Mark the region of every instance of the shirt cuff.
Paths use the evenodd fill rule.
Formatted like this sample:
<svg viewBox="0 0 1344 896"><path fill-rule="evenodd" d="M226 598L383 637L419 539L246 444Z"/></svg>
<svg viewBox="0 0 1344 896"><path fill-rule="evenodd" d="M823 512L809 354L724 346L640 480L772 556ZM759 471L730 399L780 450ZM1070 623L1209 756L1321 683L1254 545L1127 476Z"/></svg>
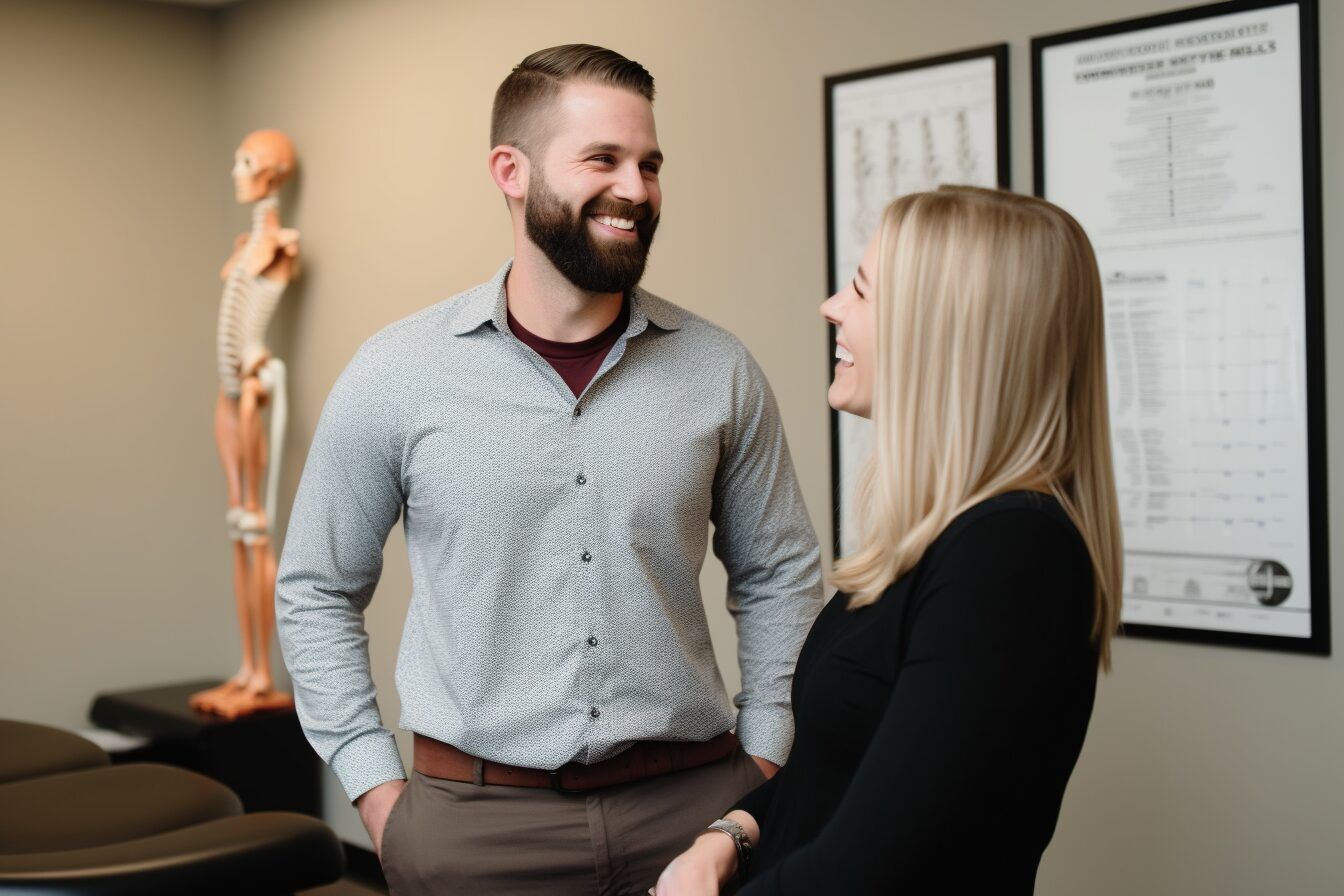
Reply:
<svg viewBox="0 0 1344 896"><path fill-rule="evenodd" d="M394 737L390 731L378 730L363 734L348 742L333 755L330 765L352 803L359 797L374 787L391 780L406 779L406 773Z"/></svg>
<svg viewBox="0 0 1344 896"><path fill-rule="evenodd" d="M789 707L775 705L749 706L740 709L737 722L736 735L746 753L767 760L782 767L786 762L791 748L794 732L793 718Z"/></svg>

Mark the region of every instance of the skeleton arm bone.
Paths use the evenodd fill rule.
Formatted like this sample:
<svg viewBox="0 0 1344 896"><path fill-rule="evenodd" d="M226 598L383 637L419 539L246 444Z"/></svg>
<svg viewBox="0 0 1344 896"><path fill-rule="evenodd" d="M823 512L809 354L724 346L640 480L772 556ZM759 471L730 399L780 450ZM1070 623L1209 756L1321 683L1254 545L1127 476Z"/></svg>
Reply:
<svg viewBox="0 0 1344 896"><path fill-rule="evenodd" d="M270 460L268 467L264 506L267 526L273 530L275 523L279 476L283 453L287 414L286 367L280 359L270 357L260 369L258 376L269 395L271 404L270 423Z"/></svg>

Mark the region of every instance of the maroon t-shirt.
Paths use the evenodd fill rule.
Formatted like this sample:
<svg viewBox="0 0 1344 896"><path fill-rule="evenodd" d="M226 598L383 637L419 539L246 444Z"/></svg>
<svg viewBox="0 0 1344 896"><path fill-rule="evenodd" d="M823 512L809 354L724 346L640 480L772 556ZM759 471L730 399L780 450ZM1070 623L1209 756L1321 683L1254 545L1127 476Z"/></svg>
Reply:
<svg viewBox="0 0 1344 896"><path fill-rule="evenodd" d="M576 397L581 394L598 370L611 348L626 329L629 319L629 303L627 297L616 320L601 333L586 340L571 343L554 341L540 337L526 330L511 313L507 312L508 325L513 334L547 361L564 380Z"/></svg>

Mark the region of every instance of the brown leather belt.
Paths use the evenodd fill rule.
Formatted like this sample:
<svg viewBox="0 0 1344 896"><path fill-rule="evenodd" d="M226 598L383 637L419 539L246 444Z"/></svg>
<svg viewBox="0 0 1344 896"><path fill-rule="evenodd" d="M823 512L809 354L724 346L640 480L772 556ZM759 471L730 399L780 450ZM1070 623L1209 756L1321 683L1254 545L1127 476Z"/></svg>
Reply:
<svg viewBox="0 0 1344 896"><path fill-rule="evenodd" d="M476 758L446 743L415 733L413 769L426 776L468 783L555 789L563 793L576 793L630 782L706 764L728 756L737 746L736 736L730 731L704 742L639 741L618 755L591 765L571 762L554 771L515 766Z"/></svg>

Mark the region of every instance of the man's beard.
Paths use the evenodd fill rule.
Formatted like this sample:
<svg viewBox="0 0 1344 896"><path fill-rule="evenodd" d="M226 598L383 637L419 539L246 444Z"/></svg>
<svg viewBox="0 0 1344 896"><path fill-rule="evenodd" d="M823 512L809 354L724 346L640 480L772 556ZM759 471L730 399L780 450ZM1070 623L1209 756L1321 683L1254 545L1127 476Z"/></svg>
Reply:
<svg viewBox="0 0 1344 896"><path fill-rule="evenodd" d="M639 282L645 270L649 251L660 218L650 216L648 205L635 205L599 197L592 200L576 215L540 176L534 176L524 208L526 233L557 269L579 289L597 293L625 293ZM598 242L589 231L588 220L593 215L606 215L635 221L636 240L611 239Z"/></svg>

